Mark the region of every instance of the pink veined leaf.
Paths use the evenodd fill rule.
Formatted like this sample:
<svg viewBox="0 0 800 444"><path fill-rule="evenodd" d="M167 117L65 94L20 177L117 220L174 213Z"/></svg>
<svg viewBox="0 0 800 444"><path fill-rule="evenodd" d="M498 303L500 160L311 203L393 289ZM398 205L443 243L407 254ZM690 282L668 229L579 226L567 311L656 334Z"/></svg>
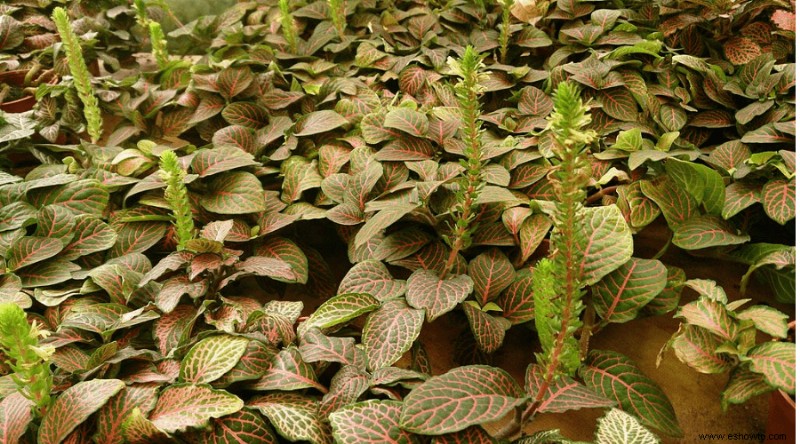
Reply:
<svg viewBox="0 0 800 444"><path fill-rule="evenodd" d="M305 284L308 280L309 269L308 260L306 256L303 252L295 243L288 239L280 237L270 237L263 243L255 248L254 255L277 259L287 264L291 270L291 278L287 279L275 279L283 282Z"/></svg>
<svg viewBox="0 0 800 444"><path fill-rule="evenodd" d="M15 391L7 396L0 402L0 444L16 444L27 428L33 417L31 411L33 403L22 395L19 391Z"/></svg>
<svg viewBox="0 0 800 444"><path fill-rule="evenodd" d="M337 443L346 444L412 444L418 442L415 436L401 428L399 422L403 403L398 401L384 400L370 400L349 405L334 412L329 416L333 430L333 435Z"/></svg>
<svg viewBox="0 0 800 444"><path fill-rule="evenodd" d="M378 385L371 380L369 373L362 369L364 365L345 365L331 378L330 387L330 391L324 395L320 404L320 414L327 417L331 413L336 411L343 407L355 403L372 386Z"/></svg>
<svg viewBox="0 0 800 444"><path fill-rule="evenodd" d="M362 315L375 310L380 306L380 302L371 295L364 293L346 293L332 297L319 306L316 311L309 316L307 320L298 327L297 332L302 336L312 328L327 329L348 322Z"/></svg>
<svg viewBox="0 0 800 444"><path fill-rule="evenodd" d="M785 10L781 10L779 9L772 13L771 19L776 25L779 29L794 32L796 25L796 14L792 12Z"/></svg>
<svg viewBox="0 0 800 444"><path fill-rule="evenodd" d="M431 444L498 444L498 441L490 435L482 428L478 426L472 426L468 428L460 431L437 436L433 437L433 440Z"/></svg>
<svg viewBox="0 0 800 444"><path fill-rule="evenodd" d="M291 392L277 392L258 397L249 401L248 406L256 409L266 416L279 434L289 440L294 441L304 440L316 444L329 444L333 442L329 425L321 417L319 413L319 402L314 398Z"/></svg>
<svg viewBox="0 0 800 444"><path fill-rule="evenodd" d="M244 406L243 401L236 396L224 390L216 390L204 385L182 384L175 384L168 387L161 392L155 406L150 415L150 419L157 428L165 432L170 433L205 426L211 418L217 418L237 412Z"/></svg>
<svg viewBox="0 0 800 444"><path fill-rule="evenodd" d="M685 305L676 313L676 317L681 317L685 319L688 324L703 328L711 332L724 340L733 340L736 336L739 330L738 325L734 319L723 304L707 297L702 297L696 301Z"/></svg>
<svg viewBox="0 0 800 444"><path fill-rule="evenodd" d="M674 231L673 244L681 248L688 250L692 250L718 246L742 244L750 240L749 235L735 233L730 225L718 217L709 215L699 215L678 226Z"/></svg>
<svg viewBox="0 0 800 444"><path fill-rule="evenodd" d="M382 262L374 260L368 260L357 263L350 269L340 283L337 293L365 293L370 295L380 301L386 301L403 295L406 290L406 281L394 278Z"/></svg>
<svg viewBox="0 0 800 444"><path fill-rule="evenodd" d="M625 411L635 415L645 425L658 430L670 436L681 437L682 433L678 424L673 407L664 392L649 378L634 365L633 361L618 352L591 350L585 364L579 371L579 375L585 382L588 387L608 398L616 401L619 406Z"/></svg>
<svg viewBox="0 0 800 444"><path fill-rule="evenodd" d="M722 394L722 401L723 411L726 411L729 404L741 404L753 397L767 392L774 391L774 387L766 383L762 374L751 372L744 366L739 366L734 369Z"/></svg>
<svg viewBox="0 0 800 444"><path fill-rule="evenodd" d="M60 256L68 260L74 260L81 256L106 250L112 247L115 243L117 239L117 232L100 219L90 215L81 215L75 218L76 223L74 227L75 236L70 243L65 246Z"/></svg>
<svg viewBox="0 0 800 444"><path fill-rule="evenodd" d="M238 168L257 164L251 154L237 147L223 145L210 149L203 149L198 151L193 158L191 164L192 171L202 177L204 177Z"/></svg>
<svg viewBox="0 0 800 444"><path fill-rule="evenodd" d="M7 268L13 271L45 260L57 255L64 247L63 243L59 239L33 236L24 236L15 241L8 249L6 253L7 258L6 263Z"/></svg>
<svg viewBox="0 0 800 444"><path fill-rule="evenodd" d="M257 143L254 131L250 128L239 125L231 125L217 130L212 137L212 141L215 146L228 146L235 147L243 151L251 154L255 154L257 150Z"/></svg>
<svg viewBox="0 0 800 444"><path fill-rule="evenodd" d="M299 350L303 361L310 363L321 362L338 362L347 365L355 366L363 362L363 351L355 347L355 338L349 338L329 336L324 335L319 329L315 328L304 334Z"/></svg>
<svg viewBox="0 0 800 444"><path fill-rule="evenodd" d="M721 215L724 219L728 220L743 210L754 204L759 203L761 199L762 186L757 183L751 183L739 181L730 184L726 187L725 194L725 201Z"/></svg>
<svg viewBox="0 0 800 444"><path fill-rule="evenodd" d="M123 421L134 408L138 408L145 414L149 413L155 405L158 385L154 383L127 385L124 390L118 393L113 397L99 410L97 423L98 427L95 437L97 444L123 444L125 441L123 433Z"/></svg>
<svg viewBox="0 0 800 444"><path fill-rule="evenodd" d="M544 398L536 411L544 413L561 413L571 410L576 410L587 408L609 407L615 404L612 400L601 395L582 384L566 376L560 376L553 380L546 390ZM543 380L540 369L533 365L529 365L525 375L525 391L534 398L538 393Z"/></svg>
<svg viewBox="0 0 800 444"><path fill-rule="evenodd" d="M336 112L331 110L313 111L301 117L295 124L295 130L294 135L298 137L317 134L329 131L340 127L349 123L346 119Z"/></svg>
<svg viewBox="0 0 800 444"><path fill-rule="evenodd" d="M723 355L715 352L715 351L723 342L721 338L717 337L706 329L691 325L682 325L680 333L671 341L671 346L679 360L696 370L703 373L721 373L733 368L733 363Z"/></svg>
<svg viewBox="0 0 800 444"><path fill-rule="evenodd" d="M327 393L327 388L319 383L314 368L309 364L303 360L300 351L295 347L290 347L282 350L271 358L269 366L264 375L259 379L248 384L247 389L264 391L273 390L298 390L308 388L314 388L323 393Z"/></svg>
<svg viewBox="0 0 800 444"><path fill-rule="evenodd" d="M755 372L763 374L767 383L789 393L794 393L796 388L796 355L795 345L787 342L767 342L758 345L748 352L748 359L750 362L750 369Z"/></svg>
<svg viewBox="0 0 800 444"><path fill-rule="evenodd" d="M469 263L468 272L473 281L476 298L482 306L492 301L509 285L513 282L515 271L513 266L507 257L498 249L492 249L478 256Z"/></svg>
<svg viewBox="0 0 800 444"><path fill-rule="evenodd" d="M483 311L471 303L464 303L462 307L473 335L481 351L485 353L492 353L502 346L506 331L512 326L511 322L505 318L501 317L497 317Z"/></svg>
<svg viewBox="0 0 800 444"><path fill-rule="evenodd" d="M736 36L727 40L723 46L726 58L735 65L743 65L757 58L761 53L761 46L748 38Z"/></svg>
<svg viewBox="0 0 800 444"><path fill-rule="evenodd" d="M763 186L761 193L762 202L764 210L769 217L782 225L784 225L795 217L796 207L796 186L794 180L772 179Z"/></svg>
<svg viewBox="0 0 800 444"><path fill-rule="evenodd" d="M126 386L122 381L115 379L96 379L79 383L67 389L57 397L42 420L38 433L38 442L44 444L59 444L71 432L105 404L113 396Z"/></svg>
<svg viewBox="0 0 800 444"><path fill-rule="evenodd" d="M402 70L399 75L399 84L401 91L413 96L419 92L427 79L427 71L423 68L417 65L410 65Z"/></svg>
<svg viewBox="0 0 800 444"><path fill-rule="evenodd" d="M202 339L192 347L183 359L181 366L180 378L185 381L197 384L208 383L219 378L233 368L243 355L249 342L248 338L226 335L217 335Z"/></svg>
<svg viewBox="0 0 800 444"><path fill-rule="evenodd" d="M603 322L624 322L634 319L640 310L661 292L667 285L667 268L659 261L633 258L601 279L593 288L593 304Z"/></svg>
<svg viewBox="0 0 800 444"><path fill-rule="evenodd" d="M404 355L410 349L421 332L424 321L425 311L411 308L402 300L390 300L384 302L380 308L369 315L363 328L362 341L366 350L369 369L373 370L392 365Z"/></svg>
<svg viewBox="0 0 800 444"><path fill-rule="evenodd" d="M513 378L506 371L496 368L479 365L457 367L442 375L434 377L412 390L404 399L400 422L402 428L415 433L426 434L441 434L459 431L472 426L501 419L510 411L527 401L524 393ZM440 395L447 392L447 396Z"/></svg>
<svg viewBox="0 0 800 444"><path fill-rule="evenodd" d="M248 88L254 79L252 72L248 66L242 66L240 67L230 67L225 69L218 74L216 78L216 85L222 95L229 99L234 97Z"/></svg>
<svg viewBox="0 0 800 444"><path fill-rule="evenodd" d="M462 302L473 292L473 281L468 275L455 275L441 279L435 271L422 269L418 269L407 280L408 288L406 298L410 306L426 310L426 316L429 322L454 309L458 303Z"/></svg>
<svg viewBox="0 0 800 444"><path fill-rule="evenodd" d="M210 429L197 432L191 435L192 441L201 444L278 444L278 440L267 421L258 413L244 409L229 415L212 420Z"/></svg>
<svg viewBox="0 0 800 444"><path fill-rule="evenodd" d="M522 114L529 115L536 117L545 117L549 115L553 108L552 99L541 90L535 87L530 86L522 88L518 105L519 110Z"/></svg>
<svg viewBox="0 0 800 444"><path fill-rule="evenodd" d="M503 316L515 325L529 321L534 318L534 295L532 289L533 282L531 273L526 270L521 270L516 274L514 282L510 285L505 290L496 301L503 311Z"/></svg>
<svg viewBox="0 0 800 444"><path fill-rule="evenodd" d="M226 106L222 112L222 116L230 125L239 125L254 129L258 129L266 125L268 118L268 111L256 104L251 102L235 102Z"/></svg>
<svg viewBox="0 0 800 444"><path fill-rule="evenodd" d="M636 121L638 114L638 107L635 101L626 88L620 87L597 91L596 98L602 106L603 111L610 116L616 119L624 121Z"/></svg>

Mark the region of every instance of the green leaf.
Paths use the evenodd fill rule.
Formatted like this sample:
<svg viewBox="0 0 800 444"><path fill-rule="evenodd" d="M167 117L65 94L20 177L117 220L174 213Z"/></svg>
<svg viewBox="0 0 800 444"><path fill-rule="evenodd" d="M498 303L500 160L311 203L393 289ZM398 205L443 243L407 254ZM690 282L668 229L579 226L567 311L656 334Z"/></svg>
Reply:
<svg viewBox="0 0 800 444"><path fill-rule="evenodd" d="M726 221L750 206L761 201L761 192L762 188L761 184L738 181L728 185L725 190L725 201L721 215Z"/></svg>
<svg viewBox="0 0 800 444"><path fill-rule="evenodd" d="M326 329L347 322L372 311L381 306L379 301L370 295L363 293L347 293L335 296L327 300L298 327L298 333L301 337L312 328Z"/></svg>
<svg viewBox="0 0 800 444"><path fill-rule="evenodd" d="M0 231L5 231L12 230L27 226L37 222L37 209L26 202L19 201L11 203L0 208ZM57 236L48 236L40 232L39 226L46 222L40 220L37 226L37 236L50 237L59 237ZM39 220L45 209L42 209L38 218ZM58 207L45 207L49 210ZM68 211L64 210L68 215L72 216ZM50 219L54 219L52 216Z"/></svg>
<svg viewBox="0 0 800 444"><path fill-rule="evenodd" d="M68 260L74 260L78 258L92 253L104 251L114 246L117 240L117 232L107 224L94 216L90 215L80 215L75 218L75 225L73 229L74 236L69 244L65 246L59 257Z"/></svg>
<svg viewBox="0 0 800 444"><path fill-rule="evenodd" d="M20 278L23 287L28 288L52 286L72 279L72 272L80 271L80 266L61 259L56 258L27 267L16 271L16 275Z"/></svg>
<svg viewBox="0 0 800 444"><path fill-rule="evenodd" d="M428 118L425 114L418 111L406 108L398 108L387 113L384 122L384 127L396 129L416 137L423 138L427 136L429 123Z"/></svg>
<svg viewBox="0 0 800 444"><path fill-rule="evenodd" d="M490 435L482 428L478 426L473 426L460 431L437 436L433 437L431 444L497 444L501 441L498 441Z"/></svg>
<svg viewBox="0 0 800 444"><path fill-rule="evenodd" d="M293 156L284 161L281 167L284 178L282 185L282 190L281 201L288 203L295 202L301 198L303 191L321 186L322 179L318 172L317 168L316 161L311 161L299 156Z"/></svg>
<svg viewBox="0 0 800 444"><path fill-rule="evenodd" d="M16 20L12 16L4 14L0 16L0 50L7 52L23 43L26 34L23 31L23 24Z"/></svg>
<svg viewBox="0 0 800 444"><path fill-rule="evenodd" d="M643 146L643 140L640 128L633 128L629 130L623 131L617 134L616 142L610 148L628 152L632 152L641 150Z"/></svg>
<svg viewBox="0 0 800 444"><path fill-rule="evenodd" d="M337 293L365 293L370 295L380 301L387 301L404 295L406 291L406 281L394 278L382 262L374 260L368 260L358 263L350 269L340 283Z"/></svg>
<svg viewBox="0 0 800 444"><path fill-rule="evenodd" d="M268 111L256 104L251 102L235 102L226 106L222 112L222 116L226 122L232 125L238 125L254 129L258 129L266 125L268 120Z"/></svg>
<svg viewBox="0 0 800 444"><path fill-rule="evenodd" d="M265 199L262 186L257 177L250 173L244 172L228 172L216 176L209 181L207 193L202 196L200 202L205 210L221 214L245 214L266 211Z"/></svg>
<svg viewBox="0 0 800 444"><path fill-rule="evenodd" d="M387 228L417 207L416 203L400 203L383 209L379 211L370 218L364 226L360 229L355 238L355 246L358 247L364 244L382 231Z"/></svg>
<svg viewBox="0 0 800 444"><path fill-rule="evenodd" d="M618 88L604 89L596 92L596 98L602 106L604 112L613 118L624 121L635 122L638 116L638 106L628 90L623 87L616 87Z"/></svg>
<svg viewBox="0 0 800 444"><path fill-rule="evenodd" d="M125 417L122 425L124 442L131 444L166 444L170 442L170 438L167 434L160 430L144 415L139 407L134 407L132 411Z"/></svg>
<svg viewBox="0 0 800 444"><path fill-rule="evenodd" d="M193 346L182 360L180 371L180 377L183 381L196 384L210 383L221 377L236 365L245 352L249 342L248 338L226 335L216 335L201 340Z"/></svg>
<svg viewBox="0 0 800 444"><path fill-rule="evenodd" d="M255 154L257 150L257 142L256 137L252 129L238 125L231 125L219 129L215 132L212 138L212 143L219 148L223 147L240 149L240 151L251 154Z"/></svg>
<svg viewBox="0 0 800 444"><path fill-rule="evenodd" d="M598 420L598 427L595 438L596 444L658 444L660 441L655 435L639 423L634 416L632 416L619 409L610 409L607 414L602 417Z"/></svg>
<svg viewBox="0 0 800 444"><path fill-rule="evenodd" d="M407 300L410 306L419 309L425 309L427 318L429 322L454 309L458 303L462 302L473 292L473 281L468 275L452 275L443 279L439 277L438 273L432 270L418 269L407 279Z"/></svg>
<svg viewBox="0 0 800 444"><path fill-rule="evenodd" d="M249 402L248 406L257 409L266 416L279 434L290 441L309 441L313 444L331 444L330 430L319 414L319 404L316 399L299 394L291 393L274 393L255 398Z"/></svg>
<svg viewBox="0 0 800 444"><path fill-rule="evenodd" d="M789 181L781 179L773 179L765 184L761 192L762 204L767 215L773 220L783 225L790 220L794 219L796 211L796 188L794 180Z"/></svg>
<svg viewBox="0 0 800 444"><path fill-rule="evenodd" d="M291 279L275 279L282 282L303 284L307 283L309 270L308 260L304 253L295 243L288 239L281 237L271 237L263 243L255 248L254 255L277 259L289 265L291 269Z"/></svg>
<svg viewBox="0 0 800 444"><path fill-rule="evenodd" d="M763 375L749 371L743 364L735 368L722 394L722 403L723 411L726 411L729 404L742 404L751 398L767 392L774 391L774 388L765 382Z"/></svg>
<svg viewBox="0 0 800 444"><path fill-rule="evenodd" d="M355 339L346 337L337 337L327 336L321 333L319 329L314 328L303 336L299 351L303 360L310 363L317 362L337 362L348 365L355 366L364 363L364 354L362 350L355 347ZM360 367L365 367L365 365L360 365Z"/></svg>
<svg viewBox="0 0 800 444"><path fill-rule="evenodd" d="M109 200L109 193L101 183L93 179L86 179L71 182L66 185L33 190L28 193L29 202L35 206L40 208L44 206L52 204L65 207L77 215L84 214L92 214L100 217L105 213Z"/></svg>
<svg viewBox="0 0 800 444"><path fill-rule="evenodd" d="M382 305L379 309L368 316L362 332L362 341L366 350L369 369L374 370L392 365L404 355L410 349L420 333L424 322L425 311L411 308L402 300L390 300Z"/></svg>
<svg viewBox="0 0 800 444"><path fill-rule="evenodd" d="M404 400L400 423L402 428L411 432L427 435L436 435L459 431L471 426L502 419L509 412L527 401L524 393L515 380L504 370L487 366L474 365L455 368L442 375L434 377L413 389Z"/></svg>
<svg viewBox="0 0 800 444"><path fill-rule="evenodd" d="M616 401L622 409L637 416L644 425L654 428L670 436L677 437L682 436L673 408L668 398L660 388L634 365L633 361L619 353L610 351L590 350L585 365L580 370L580 375L588 387L609 398Z"/></svg>
<svg viewBox="0 0 800 444"><path fill-rule="evenodd" d="M146 415L155 406L157 385L153 383L137 384L127 386L113 397L100 409L97 415L97 424L98 428L95 437L97 444L123 444L125 440L123 434L123 422L136 407Z"/></svg>
<svg viewBox="0 0 800 444"><path fill-rule="evenodd" d="M374 159L382 162L393 161L419 161L431 159L436 154L436 149L431 142L425 139L403 135L395 138L381 148L375 155Z"/></svg>
<svg viewBox="0 0 800 444"><path fill-rule="evenodd" d="M750 362L750 370L764 375L765 381L769 384L790 394L794 394L796 385L796 347L794 343L778 342L766 342L755 347L748 352L748 359Z"/></svg>
<svg viewBox="0 0 800 444"><path fill-rule="evenodd" d="M613 206L583 208L585 222L581 228L583 238L585 242L583 249L583 260L581 264L582 276L582 285L592 285L596 283L604 276L628 261L633 253L633 238L629 227L618 207Z"/></svg>
<svg viewBox="0 0 800 444"><path fill-rule="evenodd" d="M514 281L515 273L514 267L509 260L500 250L495 248L478 256L469 263L468 269L468 273L472 280L474 285L475 296L477 300L482 306L496 299L502 291Z"/></svg>
<svg viewBox="0 0 800 444"><path fill-rule="evenodd" d="M14 392L3 398L0 402L0 443L5 444L12 444L20 442L21 437L28 427L29 424L33 418L32 413L33 402L24 397L20 392L15 390Z"/></svg>
<svg viewBox="0 0 800 444"><path fill-rule="evenodd" d="M659 109L659 115L661 122L666 130L672 132L678 131L686 125L687 120L687 116L684 110L676 105L667 104L661 106Z"/></svg>
<svg viewBox="0 0 800 444"><path fill-rule="evenodd" d="M97 379L78 383L68 388L56 398L45 414L38 432L38 442L44 444L59 444L77 427L103 406L113 396L126 386L122 381L115 379Z"/></svg>
<svg viewBox="0 0 800 444"><path fill-rule="evenodd" d="M202 149L198 151L192 159L191 166L193 172L201 177L205 177L242 167L258 165L251 154L236 147L223 145L210 149Z"/></svg>
<svg viewBox="0 0 800 444"><path fill-rule="evenodd" d="M23 236L12 243L5 255L7 268L13 271L20 269L45 260L57 255L65 247L59 239L31 236Z"/></svg>
<svg viewBox="0 0 800 444"><path fill-rule="evenodd" d="M231 99L248 88L253 81L255 77L248 66L242 66L238 67L228 67L221 71L217 76L216 85L220 93L227 99Z"/></svg>
<svg viewBox="0 0 800 444"><path fill-rule="evenodd" d="M264 375L259 379L245 386L249 389L262 391L277 390L289 391L310 388L315 388L323 393L328 390L319 383L313 366L303 360L300 351L293 345L282 350L273 356Z"/></svg>
<svg viewBox="0 0 800 444"><path fill-rule="evenodd" d="M243 407L244 403L236 396L224 390L215 390L206 385L180 384L174 384L169 386L162 391L154 408L150 415L150 419L154 425L164 432L171 433L185 430L189 428L197 428L206 426L211 418L217 418L237 412Z"/></svg>
<svg viewBox="0 0 800 444"><path fill-rule="evenodd" d="M705 207L709 214L716 215L720 215L724 207L725 201L725 186L722 177L715 171L703 165L679 160L672 158L668 158L665 163L667 172L674 182L686 190L693 197L695 202L700 203Z"/></svg>
<svg viewBox="0 0 800 444"><path fill-rule="evenodd" d="M192 441L199 444L278 444L278 440L266 420L257 413L244 409L229 415L212 420L210 428L191 435Z"/></svg>
<svg viewBox="0 0 800 444"><path fill-rule="evenodd" d="M788 329L787 321L789 316L774 308L762 305L757 305L742 311L736 315L739 320L751 320L757 329L774 337L785 339L787 337Z"/></svg>
<svg viewBox="0 0 800 444"><path fill-rule="evenodd" d="M626 322L635 318L640 310L659 294L667 285L667 268L659 261L633 258L601 279L593 288L593 304L598 315L605 323L619 323Z"/></svg>
<svg viewBox="0 0 800 444"><path fill-rule="evenodd" d="M469 301L461 306L466 315L470 329L480 349L485 353L492 353L498 349L502 344L504 339L505 333L512 325L510 321L502 317L496 317L483 311L474 305Z"/></svg>
<svg viewBox="0 0 800 444"><path fill-rule="evenodd" d="M674 235L672 241L674 245L687 250L693 250L717 246L733 245L745 243L751 239L747 234L741 235L734 233L732 228L724 221L718 217L710 215L699 215L680 225L674 230Z"/></svg>
<svg viewBox="0 0 800 444"><path fill-rule="evenodd" d="M553 103L551 98L541 90L532 86L527 86L521 89L518 107L521 114L544 118L549 115L553 108Z"/></svg>
<svg viewBox="0 0 800 444"><path fill-rule="evenodd" d="M550 230L553 224L551 219L547 216L543 214L535 214L525 219L522 224L519 231L520 261L526 262L533 254L540 245Z"/></svg>
<svg viewBox="0 0 800 444"><path fill-rule="evenodd" d="M514 281L500 296L496 301L503 311L503 316L515 325L529 321L534 319L534 295L532 287L533 281L532 274L526 270L522 270L517 273Z"/></svg>
<svg viewBox="0 0 800 444"><path fill-rule="evenodd" d="M388 400L369 400L362 402L351 404L334 412L330 416L334 439L341 444L410 444L420 442L414 435L402 429L399 424L403 402Z"/></svg>
<svg viewBox="0 0 800 444"><path fill-rule="evenodd" d="M675 316L684 318L688 324L698 326L711 332L717 336L725 340L734 340L737 334L739 329L735 319L730 314L723 303L715 301L707 297L702 297L696 301L685 305L679 309Z"/></svg>
<svg viewBox="0 0 800 444"><path fill-rule="evenodd" d="M741 125L745 125L757 117L765 113L771 109L775 103L774 100L767 100L762 102L760 101L753 102L736 112L735 117L736 121Z"/></svg>
<svg viewBox="0 0 800 444"><path fill-rule="evenodd" d="M561 413L571 410L577 410L585 408L597 408L615 405L612 400L601 395L571 378L562 375L554 378L545 391L545 396L536 411L544 413ZM525 375L525 391L532 397L536 397L544 381L540 370L534 365L529 365Z"/></svg>
<svg viewBox="0 0 800 444"><path fill-rule="evenodd" d="M721 373L729 370L733 367L733 363L724 355L716 352L723 340L705 329L692 325L682 325L679 332L670 342L670 344L679 360L699 372L703 373L712 374Z"/></svg>
<svg viewBox="0 0 800 444"><path fill-rule="evenodd" d="M335 111L329 110L323 110L321 111L315 111L302 116L295 124L295 130L294 135L299 137L317 134L329 131L348 124L347 120Z"/></svg>
<svg viewBox="0 0 800 444"><path fill-rule="evenodd" d="M696 205L692 202L691 195L685 190L677 185L669 176L656 181L641 181L640 184L641 189L645 196L654 201L660 208L670 228L674 231L679 226L699 213Z"/></svg>

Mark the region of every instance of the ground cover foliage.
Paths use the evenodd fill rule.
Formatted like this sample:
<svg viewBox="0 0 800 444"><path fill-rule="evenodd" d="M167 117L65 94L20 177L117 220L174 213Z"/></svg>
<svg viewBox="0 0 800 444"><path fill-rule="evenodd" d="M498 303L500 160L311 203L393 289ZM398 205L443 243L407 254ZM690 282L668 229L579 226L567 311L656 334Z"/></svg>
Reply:
<svg viewBox="0 0 800 444"><path fill-rule="evenodd" d="M0 71L23 71L22 84L2 83L3 102L33 94L38 102L30 112L0 112L0 348L0 442L81 443L195 442L202 443L534 443L569 442L569 431L520 435L539 413L606 407L595 438L598 443L646 443L683 435L668 396L624 354L592 348L591 334L643 316L674 315L683 323L661 353L675 353L690 371L731 375L720 397L723 407L775 389L795 392L795 348L789 316L770 306L728 299L725 290L709 279L687 279L684 270L659 260L667 248L677 248L708 260L746 264L740 291L758 279L774 302L794 303L795 131L794 3L789 1L414 1L344 0L244 2L183 25L165 2L11 0L0 5ZM461 365L435 375L422 333L442 318L464 330L451 352ZM536 329L524 382L492 363L507 334ZM653 224L665 224L671 234L656 257L634 257L635 234Z"/></svg>

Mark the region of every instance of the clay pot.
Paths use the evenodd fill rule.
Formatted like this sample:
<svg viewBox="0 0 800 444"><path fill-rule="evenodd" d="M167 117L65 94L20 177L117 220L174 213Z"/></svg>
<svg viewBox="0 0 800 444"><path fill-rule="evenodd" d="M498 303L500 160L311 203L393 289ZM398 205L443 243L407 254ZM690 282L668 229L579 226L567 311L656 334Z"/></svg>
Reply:
<svg viewBox="0 0 800 444"><path fill-rule="evenodd" d="M765 443L792 443L796 442L796 420L795 416L796 406L795 400L790 397L786 392L779 390L772 393L769 405L769 414L767 419L766 434L766 439ZM784 435L786 439L775 439L779 435Z"/></svg>
<svg viewBox="0 0 800 444"><path fill-rule="evenodd" d="M36 99L32 94L13 101L0 103L0 110L10 113L21 113L31 110L36 103ZM0 73L0 83L6 83L12 86L19 87L23 87L28 70L15 70ZM58 80L57 76L52 76L47 83L55 84Z"/></svg>

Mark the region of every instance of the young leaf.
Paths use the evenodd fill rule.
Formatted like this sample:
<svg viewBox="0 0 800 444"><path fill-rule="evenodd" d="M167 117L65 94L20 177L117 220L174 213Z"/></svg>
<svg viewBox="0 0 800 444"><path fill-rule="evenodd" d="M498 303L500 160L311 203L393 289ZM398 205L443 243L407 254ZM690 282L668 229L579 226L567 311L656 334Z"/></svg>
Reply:
<svg viewBox="0 0 800 444"><path fill-rule="evenodd" d="M408 288L406 298L410 306L426 310L426 316L429 322L454 309L458 303L462 302L472 293L473 287L472 279L466 275L452 275L443 279L439 277L438 273L432 270L418 269L407 280Z"/></svg>
<svg viewBox="0 0 800 444"><path fill-rule="evenodd" d="M181 384L173 384L162 391L156 404L150 416L152 423L161 430L168 433L183 431L189 428L203 427L209 423L209 419L222 417L239 411L244 405L241 399L225 390L215 390L205 385Z"/></svg>
<svg viewBox="0 0 800 444"><path fill-rule="evenodd" d="M105 404L113 396L126 386L122 381L115 379L95 379L88 381L80 382L64 391L49 408L41 423L38 433L38 442L44 444L60 444L71 432Z"/></svg>
<svg viewBox="0 0 800 444"><path fill-rule="evenodd" d="M696 301L685 305L676 313L676 317L681 317L685 319L688 324L697 326L705 329L725 340L734 340L739 330L738 324L728 311L723 303L713 300L708 297L702 297Z"/></svg>
<svg viewBox="0 0 800 444"><path fill-rule="evenodd" d="M593 350L589 353L585 366L581 368L580 375L588 387L617 402L622 409L637 416L646 425L652 427L670 436L679 437L683 435L678 425L675 413L669 400L662 390L650 379L639 370L630 359L619 353L609 351Z"/></svg>
<svg viewBox="0 0 800 444"><path fill-rule="evenodd" d="M402 429L399 424L402 406L402 402L387 400L370 400L362 402L351 404L332 413L330 419L333 430L333 436L337 443L344 444L414 444L420 442L414 435Z"/></svg>
<svg viewBox="0 0 800 444"><path fill-rule="evenodd" d="M425 311L411 308L402 300L390 300L382 304L382 307L368 316L362 332L362 341L366 350L369 369L374 370L392 365L410 349L420 333L423 326Z"/></svg>
<svg viewBox="0 0 800 444"><path fill-rule="evenodd" d="M216 335L201 340L193 346L182 360L180 372L180 378L184 381L196 384L210 383L221 377L235 366L243 355L249 342L248 338L226 335Z"/></svg>
<svg viewBox="0 0 800 444"><path fill-rule="evenodd" d="M667 269L660 261L633 258L601 279L593 289L593 303L600 318L605 322L621 323L634 319L640 310L661 292L667 285Z"/></svg>
<svg viewBox="0 0 800 444"><path fill-rule="evenodd" d="M475 365L456 368L442 375L433 377L410 392L404 400L400 423L403 429L419 434L434 435L459 431L471 426L502 419L508 412L527 401L524 393L515 380L504 370L487 366Z"/></svg>

